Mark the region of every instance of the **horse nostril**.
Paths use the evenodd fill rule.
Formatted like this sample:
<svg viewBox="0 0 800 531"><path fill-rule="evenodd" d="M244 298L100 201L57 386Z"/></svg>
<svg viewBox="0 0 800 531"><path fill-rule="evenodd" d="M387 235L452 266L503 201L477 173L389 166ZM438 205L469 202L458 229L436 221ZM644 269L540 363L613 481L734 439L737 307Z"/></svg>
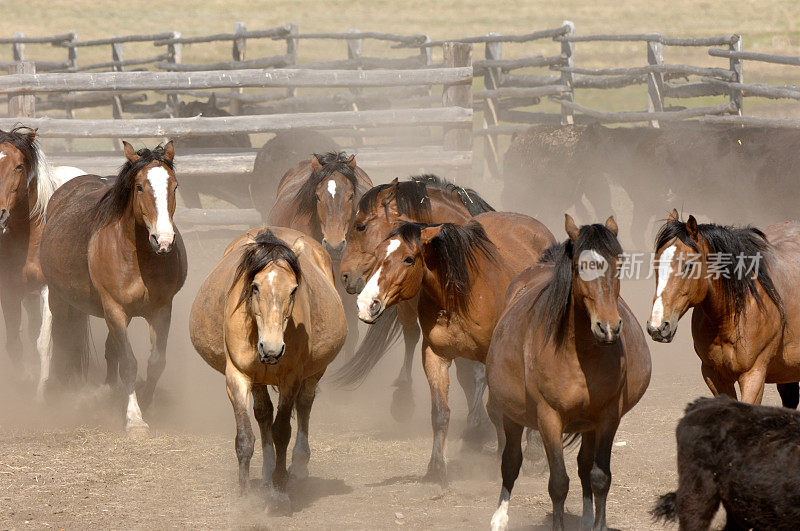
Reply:
<svg viewBox="0 0 800 531"><path fill-rule="evenodd" d="M622 322L621 319L613 330L613 333L616 335L620 334L622 326Z"/></svg>
<svg viewBox="0 0 800 531"><path fill-rule="evenodd" d="M342 273L341 277L344 284L347 284L349 279L349 274L347 273Z"/></svg>
<svg viewBox="0 0 800 531"><path fill-rule="evenodd" d="M279 353L278 352L277 358L279 358L283 356L285 352L286 347L285 344L283 344Z"/></svg>
<svg viewBox="0 0 800 531"><path fill-rule="evenodd" d="M370 310L370 315L375 315L379 312L381 304L378 300L374 300L370 303L369 312Z"/></svg>

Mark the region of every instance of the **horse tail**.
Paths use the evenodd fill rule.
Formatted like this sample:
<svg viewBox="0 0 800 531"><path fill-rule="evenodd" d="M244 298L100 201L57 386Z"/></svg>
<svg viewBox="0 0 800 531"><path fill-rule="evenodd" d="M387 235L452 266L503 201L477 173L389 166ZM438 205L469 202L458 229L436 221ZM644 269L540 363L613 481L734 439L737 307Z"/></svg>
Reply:
<svg viewBox="0 0 800 531"><path fill-rule="evenodd" d="M677 497L676 492L670 492L659 497L654 507L649 512L655 521L673 522L678 519L677 502Z"/></svg>
<svg viewBox="0 0 800 531"><path fill-rule="evenodd" d="M577 433L570 433L562 435L562 443L563 449L569 449L575 446L580 439L582 434L579 432Z"/></svg>
<svg viewBox="0 0 800 531"><path fill-rule="evenodd" d="M334 373L333 378L337 385L343 387L358 387L391 347L400 337L402 330L402 325L398 318L398 311L396 305L386 309L376 323L371 325L353 357L341 368Z"/></svg>

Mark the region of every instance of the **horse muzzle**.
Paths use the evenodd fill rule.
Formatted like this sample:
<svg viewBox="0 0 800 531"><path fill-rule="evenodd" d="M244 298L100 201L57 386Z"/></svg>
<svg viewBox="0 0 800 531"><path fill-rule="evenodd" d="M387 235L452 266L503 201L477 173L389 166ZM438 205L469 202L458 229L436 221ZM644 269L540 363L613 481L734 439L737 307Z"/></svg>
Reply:
<svg viewBox="0 0 800 531"><path fill-rule="evenodd" d="M259 360L261 362L270 365L275 365L285 353L285 343L273 344L263 341L259 341L257 348Z"/></svg>
<svg viewBox="0 0 800 531"><path fill-rule="evenodd" d="M373 299L369 301L358 301L358 318L365 323L372 324L378 319L383 312L385 308L384 304L380 301L376 299Z"/></svg>
<svg viewBox="0 0 800 531"><path fill-rule="evenodd" d="M346 291L351 295L360 293L363 289L365 285L365 281L363 277L359 275L355 275L344 271L341 275L341 279Z"/></svg>
<svg viewBox="0 0 800 531"><path fill-rule="evenodd" d="M8 228L8 224L10 217L10 212L5 208L0 209L0 234L4 234Z"/></svg>
<svg viewBox="0 0 800 531"><path fill-rule="evenodd" d="M174 235L162 235L150 234L150 243L155 253L161 255L170 253L173 249L175 239Z"/></svg>
<svg viewBox="0 0 800 531"><path fill-rule="evenodd" d="M610 345L616 343L619 339L622 328L622 319L614 326L608 323L603 323L599 321L595 322L592 327L592 331L598 344L605 345Z"/></svg>
<svg viewBox="0 0 800 531"><path fill-rule="evenodd" d="M673 325L671 321L663 321L657 328L648 320L647 327L647 331L653 340L662 343L670 343L673 339L677 330L677 324Z"/></svg>
<svg viewBox="0 0 800 531"><path fill-rule="evenodd" d="M331 243L327 241L324 237L322 241L323 246L329 254L332 259L336 260L340 260L343 255L346 243L346 241L342 240L338 243Z"/></svg>

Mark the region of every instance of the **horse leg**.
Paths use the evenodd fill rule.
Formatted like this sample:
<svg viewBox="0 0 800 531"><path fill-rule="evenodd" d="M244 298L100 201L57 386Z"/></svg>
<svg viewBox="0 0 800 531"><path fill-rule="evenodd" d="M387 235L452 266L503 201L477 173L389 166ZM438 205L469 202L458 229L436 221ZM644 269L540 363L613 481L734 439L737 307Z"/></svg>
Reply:
<svg viewBox="0 0 800 531"><path fill-rule="evenodd" d="M49 288L45 285L40 292L40 298L41 324L38 337L36 341L37 349L40 359L40 368L39 381L37 387L37 401L43 402L47 384L50 376L50 369L53 352L52 329L52 314L49 302Z"/></svg>
<svg viewBox="0 0 800 531"><path fill-rule="evenodd" d="M456 358L455 361L457 378L465 394L469 409L467 420L467 425L462 435L465 445L474 451L480 451L483 445L491 435L490 422L483 399L486 387L485 364L463 358Z"/></svg>
<svg viewBox="0 0 800 531"><path fill-rule="evenodd" d="M290 510L290 502L287 491L288 474L286 464L287 450L291 435L291 415L300 386L296 383L280 388L278 407L272 430L276 453L276 464L272 476L272 483L270 491L270 512L285 513Z"/></svg>
<svg viewBox="0 0 800 531"><path fill-rule="evenodd" d="M423 344L423 366L429 383L431 394L431 416L433 432L433 448L425 479L438 482L444 487L447 483L445 457L444 457L446 438L449 425L450 409L448 405L449 373L450 360L437 355L429 345Z"/></svg>
<svg viewBox="0 0 800 531"><path fill-rule="evenodd" d="M795 382L793 383L777 384L777 389L781 399L783 407L795 410L800 402L800 384Z"/></svg>
<svg viewBox="0 0 800 531"><path fill-rule="evenodd" d="M763 396L766 372L759 364L748 371L740 375L738 381L741 394L741 401L757 405L761 404Z"/></svg>
<svg viewBox="0 0 800 531"><path fill-rule="evenodd" d="M276 459L274 446L271 429L273 418L273 405L270 398L267 385L255 385L251 388L254 400L254 415L259 426L262 448L263 457L262 474L262 481L265 486L269 485L270 479L275 468Z"/></svg>
<svg viewBox="0 0 800 531"><path fill-rule="evenodd" d="M497 440L497 455L502 456L506 443L506 439L503 421L503 413L501 409L493 398L490 390L487 405L487 412L496 432Z"/></svg>
<svg viewBox="0 0 800 531"><path fill-rule="evenodd" d="M292 457L292 464L289 470L290 476L297 479L306 479L308 476L308 463L310 459L310 449L308 438L310 414L314 400L319 377L315 377L304 380L302 384L298 395L295 407L296 409L298 426L296 440L293 450Z"/></svg>
<svg viewBox="0 0 800 531"><path fill-rule="evenodd" d="M19 285L4 282L0 289L0 305L2 308L5 322L6 336L6 350L15 368L17 369L21 368L22 356L21 327L21 301L25 297Z"/></svg>
<svg viewBox="0 0 800 531"><path fill-rule="evenodd" d="M548 488L553 507L553 517L552 528L557 531L564 531L564 506L569 488L569 478L567 474L564 461L562 441L563 423L558 413L547 406L541 406L537 412L539 431L541 435L548 461L550 473Z"/></svg>
<svg viewBox="0 0 800 531"><path fill-rule="evenodd" d="M153 394L155 390L157 383L165 368L166 362L166 354L167 344L171 321L171 303L160 308L148 319L150 327L151 354L148 361L147 372L147 379L142 389L141 398L141 403L143 408L147 409L152 401Z"/></svg>
<svg viewBox="0 0 800 531"><path fill-rule="evenodd" d="M705 381L714 396L724 394L736 400L737 398L736 390L733 382L724 380L713 367L703 364L701 367L701 371Z"/></svg>
<svg viewBox="0 0 800 531"><path fill-rule="evenodd" d="M72 306L58 295L50 291L48 295L48 305L52 316L51 325L51 333L52 357L50 365L61 378L64 383L77 384L84 375L82 373L86 368L88 352L87 336L88 330L88 316ZM42 344L47 341L43 337Z"/></svg>
<svg viewBox="0 0 800 531"><path fill-rule="evenodd" d="M233 408L237 431L235 441L235 447L239 466L238 477L240 494L246 493L249 486L249 473L250 463L254 450L254 438L247 409L248 403L248 396L251 390L252 384L250 380L228 362L226 368L226 389Z"/></svg>
<svg viewBox="0 0 800 531"><path fill-rule="evenodd" d="M595 516L593 530L606 530L606 503L612 477L610 467L610 462L613 442L620 420L616 418L610 418L596 432L596 445L594 453L594 465L591 470L590 477L591 489L595 499Z"/></svg>
<svg viewBox="0 0 800 531"><path fill-rule="evenodd" d="M581 436L581 446L577 457L578 471L581 483L583 502L583 512L580 525L581 530L591 529L594 521L593 498L591 475L595 459L595 455L596 435L594 431L584 432Z"/></svg>
<svg viewBox="0 0 800 531"><path fill-rule="evenodd" d="M126 432L132 437L147 434L149 427L143 419L136 391L136 382L138 371L138 365L127 334L127 329L130 319L122 308L114 303L104 302L105 319L110 335L114 342L114 348L118 355L119 363L119 373L124 389L128 396L128 400L126 412Z"/></svg>
<svg viewBox="0 0 800 531"><path fill-rule="evenodd" d="M40 296L38 296L34 293L29 293L21 300L25 309L27 317L28 336L31 344L35 345L41 329L42 321L42 313L40 307Z"/></svg>
<svg viewBox="0 0 800 531"><path fill-rule="evenodd" d="M393 385L397 388L394 392L390 409L392 416L397 422L407 422L411 420L414 410L414 402L412 388L412 371L415 349L421 335L421 331L418 323L416 307L408 302L404 302L398 305L398 318L403 328L403 335L405 351L403 365L400 373Z"/></svg>
<svg viewBox="0 0 800 531"><path fill-rule="evenodd" d="M493 515L490 523L492 531L503 531L507 528L508 520L508 511L511 491L518 476L523 459L522 455L521 440L524 427L515 423L507 417L503 417L502 422L506 444L503 449L502 454L501 472L502 476L502 487L497 509Z"/></svg>
<svg viewBox="0 0 800 531"><path fill-rule="evenodd" d="M109 333L107 336L105 344L105 357L107 365L107 371L105 384L110 388L117 384L119 372L119 356L116 347L116 342L113 336Z"/></svg>

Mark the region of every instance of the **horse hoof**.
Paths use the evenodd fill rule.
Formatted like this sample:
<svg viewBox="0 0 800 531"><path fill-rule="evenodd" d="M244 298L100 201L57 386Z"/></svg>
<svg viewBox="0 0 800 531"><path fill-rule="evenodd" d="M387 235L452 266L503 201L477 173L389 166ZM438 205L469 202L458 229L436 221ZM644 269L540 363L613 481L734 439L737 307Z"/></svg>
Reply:
<svg viewBox="0 0 800 531"><path fill-rule="evenodd" d="M430 461L427 472L423 479L426 481L437 483L443 488L447 487L448 482L445 463Z"/></svg>
<svg viewBox="0 0 800 531"><path fill-rule="evenodd" d="M306 480L309 476L307 463L293 463L289 468L289 474L292 479L297 480Z"/></svg>
<svg viewBox="0 0 800 531"><path fill-rule="evenodd" d="M126 430L128 438L135 440L140 439L145 439L149 437L149 427L145 422L140 424L127 425Z"/></svg>
<svg viewBox="0 0 800 531"><path fill-rule="evenodd" d="M291 513L291 502L287 493L278 491L271 487L268 503L268 511L270 515L285 515Z"/></svg>
<svg viewBox="0 0 800 531"><path fill-rule="evenodd" d="M406 387L398 387L393 393L393 397L390 409L391 415L396 422L402 423L406 423L410 422L413 416L415 406L412 392L410 386Z"/></svg>

